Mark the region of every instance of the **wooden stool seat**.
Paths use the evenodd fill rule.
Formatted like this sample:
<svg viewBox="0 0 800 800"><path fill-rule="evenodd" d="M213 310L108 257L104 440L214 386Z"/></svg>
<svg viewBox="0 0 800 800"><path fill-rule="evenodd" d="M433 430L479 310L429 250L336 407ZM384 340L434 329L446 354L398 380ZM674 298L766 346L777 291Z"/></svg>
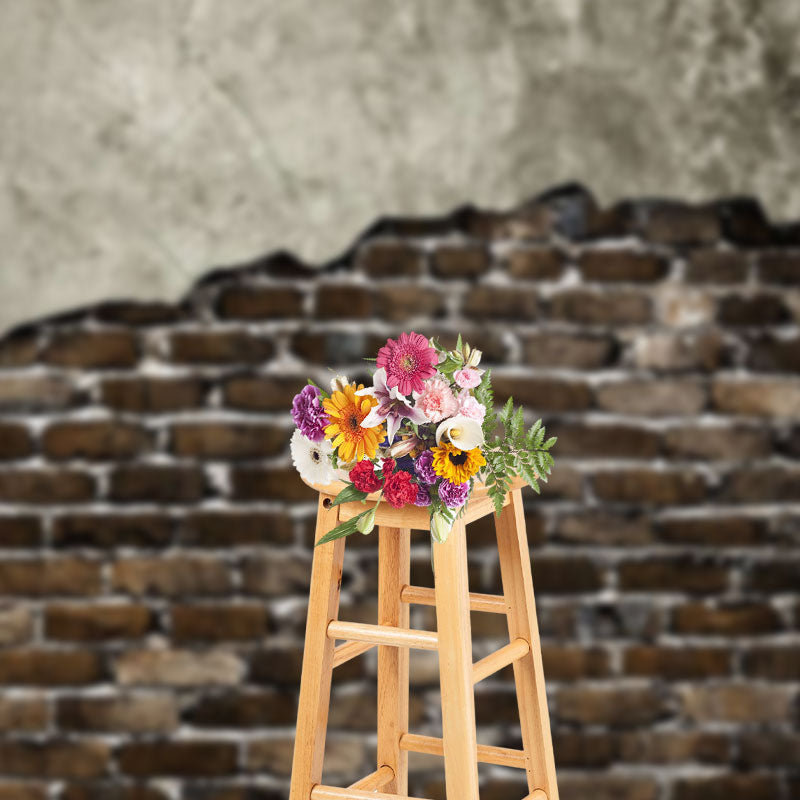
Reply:
<svg viewBox="0 0 800 800"><path fill-rule="evenodd" d="M314 551L291 785L290 800L423 800L408 796L408 752L438 755L444 759L447 800L479 800L478 762L525 769L530 793L521 800L558 800L558 795L530 562L521 496L522 480L513 483L496 524L503 596L468 592L466 524L495 511L483 485L476 485L464 514L457 520L446 543L433 543L434 589L410 585L410 529L429 530L428 509L410 506L397 510L371 495L366 500L375 507L379 549L378 624L353 623L337 619L345 537L320 546ZM378 648L378 725L377 770L345 789L321 784L332 675L333 669L374 648ZM477 744L473 686L508 665L513 665L520 717L523 749L517 749ZM414 734L408 730L409 648L437 651L439 655L443 738ZM473 664L470 611L507 615L510 643ZM333 506L332 502L344 484L313 486L319 493L316 541L338 524L365 510L360 501ZM436 607L437 631L416 630L409 627L409 607L411 603Z"/></svg>

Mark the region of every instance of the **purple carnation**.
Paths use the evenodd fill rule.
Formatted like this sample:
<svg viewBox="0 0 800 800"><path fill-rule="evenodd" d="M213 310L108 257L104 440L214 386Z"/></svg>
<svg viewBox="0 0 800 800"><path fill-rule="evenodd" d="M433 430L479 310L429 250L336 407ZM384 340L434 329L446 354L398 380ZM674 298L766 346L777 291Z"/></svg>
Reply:
<svg viewBox="0 0 800 800"><path fill-rule="evenodd" d="M464 505L468 497L470 489L469 482L459 483L454 483L443 479L439 485L438 490L439 496L448 508L458 508Z"/></svg>
<svg viewBox="0 0 800 800"><path fill-rule="evenodd" d="M419 484L417 486L417 496L413 504L420 507L426 507L431 505L431 500L428 488L423 485Z"/></svg>
<svg viewBox="0 0 800 800"><path fill-rule="evenodd" d="M294 397L292 405L292 418L303 435L313 442L320 442L324 437L324 427L329 424L329 418L323 408L321 400L321 392L318 387L308 384Z"/></svg>
<svg viewBox="0 0 800 800"><path fill-rule="evenodd" d="M414 463L414 469L419 479L427 485L432 485L439 479L432 467L433 459L433 455L432 451L428 449L423 451L416 459Z"/></svg>

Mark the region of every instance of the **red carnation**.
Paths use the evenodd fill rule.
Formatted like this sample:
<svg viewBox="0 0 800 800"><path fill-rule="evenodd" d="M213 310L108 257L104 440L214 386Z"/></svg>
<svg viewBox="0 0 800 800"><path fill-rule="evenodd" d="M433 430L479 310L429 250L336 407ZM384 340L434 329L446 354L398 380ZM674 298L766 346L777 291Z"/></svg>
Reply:
<svg viewBox="0 0 800 800"><path fill-rule="evenodd" d="M417 486L412 482L411 473L402 470L394 473L387 478L384 489L383 496L392 507L398 509L408 504L412 504L417 496Z"/></svg>
<svg viewBox="0 0 800 800"><path fill-rule="evenodd" d="M356 464L349 472L349 478L358 490L368 493L374 492L381 488L383 482L375 473L373 463L366 458Z"/></svg>
<svg viewBox="0 0 800 800"><path fill-rule="evenodd" d="M388 458L383 460L382 467L382 474L384 478L388 478L394 471L396 466L396 461L392 458Z"/></svg>

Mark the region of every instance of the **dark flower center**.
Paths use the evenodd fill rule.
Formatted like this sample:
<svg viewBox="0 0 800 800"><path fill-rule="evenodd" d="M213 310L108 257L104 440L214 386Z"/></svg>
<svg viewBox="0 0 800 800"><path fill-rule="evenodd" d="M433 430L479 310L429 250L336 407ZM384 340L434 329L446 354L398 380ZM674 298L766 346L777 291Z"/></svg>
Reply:
<svg viewBox="0 0 800 800"><path fill-rule="evenodd" d="M360 422L355 415L351 415L348 420L348 424L351 430L354 431L358 429Z"/></svg>
<svg viewBox="0 0 800 800"><path fill-rule="evenodd" d="M321 459L321 455L319 451L317 450L313 450L311 454L313 459L315 462L319 462Z"/></svg>
<svg viewBox="0 0 800 800"><path fill-rule="evenodd" d="M449 459L452 464L456 466L460 466L464 464L468 460L469 454L463 451L458 452L449 454Z"/></svg>

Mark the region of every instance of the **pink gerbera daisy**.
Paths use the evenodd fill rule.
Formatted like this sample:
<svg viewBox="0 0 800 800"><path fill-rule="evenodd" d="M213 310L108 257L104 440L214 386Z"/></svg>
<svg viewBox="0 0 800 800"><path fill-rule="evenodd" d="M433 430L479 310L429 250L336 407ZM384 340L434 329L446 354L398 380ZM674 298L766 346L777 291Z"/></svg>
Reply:
<svg viewBox="0 0 800 800"><path fill-rule="evenodd" d="M391 388L396 387L402 395L408 395L413 391L422 391L424 380L435 374L438 355L435 349L431 347L424 336L413 332L401 334L397 340L388 339L386 344L378 352L376 364L386 370L387 386Z"/></svg>

